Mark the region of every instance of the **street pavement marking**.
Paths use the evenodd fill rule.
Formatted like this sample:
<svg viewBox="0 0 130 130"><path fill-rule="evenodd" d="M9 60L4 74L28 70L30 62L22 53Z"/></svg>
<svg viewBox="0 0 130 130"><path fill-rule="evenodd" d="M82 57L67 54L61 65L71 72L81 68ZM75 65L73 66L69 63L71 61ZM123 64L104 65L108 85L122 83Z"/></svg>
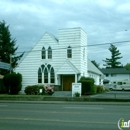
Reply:
<svg viewBox="0 0 130 130"><path fill-rule="evenodd" d="M92 109L90 110L95 109L93 110L97 109L95 110L100 109L105 109L102 107L65 107L63 108L70 109Z"/></svg>
<svg viewBox="0 0 130 130"><path fill-rule="evenodd" d="M68 123L79 123L92 124L100 124L113 125L117 124L117 122L101 122L103 121L100 122L96 121L98 122L94 121L82 121L70 120L66 120L52 119L47 119L33 118L23 118L9 117L0 117L0 120L21 120L25 121L23 120L30 121L38 121L51 122L55 122Z"/></svg>

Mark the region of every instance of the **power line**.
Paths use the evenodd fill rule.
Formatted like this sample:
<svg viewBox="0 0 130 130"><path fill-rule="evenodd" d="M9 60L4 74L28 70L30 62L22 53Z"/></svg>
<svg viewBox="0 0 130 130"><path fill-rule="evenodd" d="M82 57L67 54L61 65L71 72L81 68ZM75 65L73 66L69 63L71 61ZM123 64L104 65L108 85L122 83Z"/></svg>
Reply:
<svg viewBox="0 0 130 130"><path fill-rule="evenodd" d="M99 44L87 45L90 46L97 46L110 44L114 44L125 43L130 42L130 41L119 41L121 42L117 41L119 42L115 42L103 43Z"/></svg>
<svg viewBox="0 0 130 130"><path fill-rule="evenodd" d="M99 44L88 45L82 46L73 46L72 49L75 48L84 47L88 47L86 46L90 47L97 46L101 46L111 44L117 44L126 43L130 43L130 40L126 41L122 41L114 42L103 43ZM26 53L34 51L32 52L41 51L42 51L42 49L38 50L32 50L33 48L29 51L17 52L15 53L24 53L22 52ZM67 49L67 47L62 47L64 48L56 48L51 50Z"/></svg>
<svg viewBox="0 0 130 130"><path fill-rule="evenodd" d="M130 31L130 29L124 29L126 30L116 31L112 31L100 33L101 35L104 34L102 35L106 34L113 33L126 32ZM95 33L87 33L87 35L95 35ZM96 32L96 35L98 33L99 35L99 32Z"/></svg>

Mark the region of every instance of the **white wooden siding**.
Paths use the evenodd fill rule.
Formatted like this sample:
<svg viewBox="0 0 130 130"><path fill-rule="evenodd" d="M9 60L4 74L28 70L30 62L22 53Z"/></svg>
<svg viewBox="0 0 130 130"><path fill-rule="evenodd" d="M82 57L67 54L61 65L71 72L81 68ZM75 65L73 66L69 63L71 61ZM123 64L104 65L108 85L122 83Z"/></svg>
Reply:
<svg viewBox="0 0 130 130"><path fill-rule="evenodd" d="M85 32L80 28L70 28L68 29L60 29L59 32L59 41L58 41L50 34L46 32L43 36L39 41L28 54L21 62L17 68L16 67L16 72L20 72L21 73L23 77L23 80L22 85L23 83L22 91L28 85L33 85L38 83L38 72L39 66L40 68L42 64L49 64L54 68L55 74L56 83L60 83L60 74L78 74L78 78L80 78L80 76L88 76L87 59L87 37ZM51 47L52 51L52 59L42 59L41 56L41 52L43 47L47 50L49 46ZM69 45L72 49L72 58L67 58L67 48ZM84 50L85 48L85 54L83 54Z"/></svg>
<svg viewBox="0 0 130 130"><path fill-rule="evenodd" d="M109 74L109 76L105 78L111 81L122 80L130 80L130 74L116 74L112 76Z"/></svg>
<svg viewBox="0 0 130 130"><path fill-rule="evenodd" d="M21 73L23 77L22 86L23 86L22 89L23 91L25 87L29 85L37 84L38 82L38 68L43 64L47 63L51 64L54 68L54 70L57 66L55 64L55 60L53 59L54 60L52 64L51 62L53 61L50 59L41 59L41 51L44 45L47 50L50 45L52 49L57 46L57 42L52 39L52 37L47 33L45 33L41 40L37 43L34 47L22 61L19 65L20 66L16 68L16 72L20 72ZM55 59L55 54L53 51L53 56Z"/></svg>

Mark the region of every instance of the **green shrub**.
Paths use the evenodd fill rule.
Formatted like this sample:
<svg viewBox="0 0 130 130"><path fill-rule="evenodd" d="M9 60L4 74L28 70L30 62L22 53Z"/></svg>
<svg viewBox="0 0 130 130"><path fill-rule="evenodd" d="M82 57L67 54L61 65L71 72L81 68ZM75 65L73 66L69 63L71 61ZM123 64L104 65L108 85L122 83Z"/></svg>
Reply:
<svg viewBox="0 0 130 130"><path fill-rule="evenodd" d="M97 93L103 93L104 92L103 87L103 86L98 85L97 88Z"/></svg>
<svg viewBox="0 0 130 130"><path fill-rule="evenodd" d="M77 91L75 94L76 97L79 97L80 95L79 91L78 93Z"/></svg>
<svg viewBox="0 0 130 130"><path fill-rule="evenodd" d="M33 85L29 86L25 87L25 88L24 92L28 95L33 95L44 94L44 90L43 85ZM42 89L42 93L40 93L40 89Z"/></svg>
<svg viewBox="0 0 130 130"><path fill-rule="evenodd" d="M109 88L105 88L104 92L109 92L111 90Z"/></svg>
<svg viewBox="0 0 130 130"><path fill-rule="evenodd" d="M94 85L93 90L93 94L96 94L97 92L97 87L98 86Z"/></svg>
<svg viewBox="0 0 130 130"><path fill-rule="evenodd" d="M31 95L32 89L32 87L31 86L27 86L27 88L26 86L24 91L27 95Z"/></svg>
<svg viewBox="0 0 130 130"><path fill-rule="evenodd" d="M78 81L82 84L82 95L91 94L93 94L95 90L94 89L94 79L89 77L80 77L82 78Z"/></svg>
<svg viewBox="0 0 130 130"><path fill-rule="evenodd" d="M45 94L45 92L44 85L38 85L39 93L39 94L43 94L41 95ZM42 89L42 93L40 93L40 89Z"/></svg>
<svg viewBox="0 0 130 130"><path fill-rule="evenodd" d="M10 73L12 74L8 74L4 76L3 81L4 84L8 93L11 94L18 94L19 90L20 91L22 87L21 81L22 83L22 75L19 73Z"/></svg>
<svg viewBox="0 0 130 130"><path fill-rule="evenodd" d="M6 88L3 83L3 79L0 79L0 94L2 94L6 93Z"/></svg>

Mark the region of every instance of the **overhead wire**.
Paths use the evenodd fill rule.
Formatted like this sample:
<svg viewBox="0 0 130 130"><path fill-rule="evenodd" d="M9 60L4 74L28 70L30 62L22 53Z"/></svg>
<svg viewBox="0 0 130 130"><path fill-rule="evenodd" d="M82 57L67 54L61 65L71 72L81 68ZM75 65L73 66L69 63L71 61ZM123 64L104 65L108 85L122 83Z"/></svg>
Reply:
<svg viewBox="0 0 130 130"><path fill-rule="evenodd" d="M111 44L115 44L128 43L130 42L130 40L126 40L128 41L120 41L112 42L108 42L104 43L106 42L97 44L90 44L92 45L89 44L85 46L73 46L71 47L73 48L86 47L86 46L89 47L102 46ZM30 50L20 51L15 52L18 53L24 53L22 52L27 53L34 51L32 52L36 51L40 51L43 49L37 50L33 50L33 48L30 48ZM124 29L126 30L117 31L114 33L123 32L130 31L130 29ZM62 48L53 48L52 50L66 49L68 48L66 47ZM110 32L106 32L104 33L99 33L104 35L105 34L112 33ZM90 33L88 34L87 32L87 35L92 35L95 33ZM21 48L21 50L22 50L22 49Z"/></svg>
<svg viewBox="0 0 130 130"><path fill-rule="evenodd" d="M72 50L74 48L85 47L89 47L102 46L112 44L117 44L126 43L130 43L130 40L126 40L128 41L123 41L111 42L105 43L95 44L82 46L72 46ZM36 51L34 52L38 51L42 51L42 49L38 50L32 50L33 48L31 50L27 51L15 52L18 53L24 53L22 52L27 53L34 51L32 52ZM53 48L52 50L66 49L68 48L66 47L62 47L64 48Z"/></svg>
<svg viewBox="0 0 130 130"><path fill-rule="evenodd" d="M102 35L106 34L113 33L126 32L130 31L130 29L126 29L124 30L116 31L112 31L100 33L101 35L104 34ZM99 32L94 33L93 32L91 33L87 33L87 35L95 35L97 33L99 34Z"/></svg>

